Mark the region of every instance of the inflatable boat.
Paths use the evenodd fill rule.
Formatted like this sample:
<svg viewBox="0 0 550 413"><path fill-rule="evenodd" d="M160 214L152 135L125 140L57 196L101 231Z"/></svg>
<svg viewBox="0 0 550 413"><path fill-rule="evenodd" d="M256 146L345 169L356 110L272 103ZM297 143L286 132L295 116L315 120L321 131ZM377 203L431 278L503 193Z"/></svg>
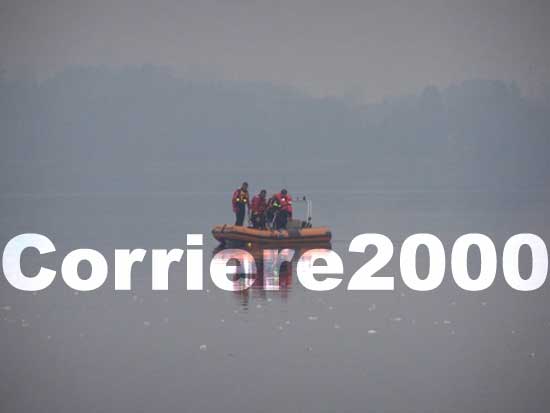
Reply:
<svg viewBox="0 0 550 413"><path fill-rule="evenodd" d="M299 228L291 228L283 230L264 230L241 226L229 225L217 225L212 230L212 236L222 244L233 243L246 243L267 245L280 246L285 247L295 245L300 245L321 244L330 243L331 235L329 228L325 227Z"/></svg>
<svg viewBox="0 0 550 413"><path fill-rule="evenodd" d="M292 219L289 220L286 229L279 230L271 229L273 225L268 225L268 229L257 229L245 226L227 225L221 225L215 226L212 230L213 237L226 247L232 245L245 246L252 249L256 247L269 246L285 248L289 247L322 248L330 248L331 232L328 227L312 227L312 201L304 196L296 199L294 201L304 203L306 207L306 220Z"/></svg>

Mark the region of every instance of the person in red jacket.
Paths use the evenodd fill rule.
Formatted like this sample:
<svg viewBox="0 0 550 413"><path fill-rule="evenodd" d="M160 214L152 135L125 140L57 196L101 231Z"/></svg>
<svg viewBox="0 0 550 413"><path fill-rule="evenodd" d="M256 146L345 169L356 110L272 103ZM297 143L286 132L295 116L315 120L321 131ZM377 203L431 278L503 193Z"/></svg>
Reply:
<svg viewBox="0 0 550 413"><path fill-rule="evenodd" d="M247 208L250 209L249 195L248 190L248 183L244 181L240 188L234 191L232 199L232 205L233 211L236 215L236 219L235 226L242 226L244 222L245 213Z"/></svg>
<svg viewBox="0 0 550 413"><path fill-rule="evenodd" d="M261 229L265 229L266 221L266 213L267 204L266 197L266 190L261 190L259 194L254 196L252 200L251 207L251 220L254 228Z"/></svg>
<svg viewBox="0 0 550 413"><path fill-rule="evenodd" d="M280 193L279 193L274 196L273 205L277 210L275 220L275 229L286 229L288 219L291 219L293 210L292 205L292 197L288 193L286 189L282 189Z"/></svg>

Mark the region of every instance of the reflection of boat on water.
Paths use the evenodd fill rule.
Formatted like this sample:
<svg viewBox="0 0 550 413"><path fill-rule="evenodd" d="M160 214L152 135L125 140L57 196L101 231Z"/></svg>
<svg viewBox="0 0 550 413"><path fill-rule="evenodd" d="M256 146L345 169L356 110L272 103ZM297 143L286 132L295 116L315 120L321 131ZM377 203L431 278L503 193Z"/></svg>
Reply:
<svg viewBox="0 0 550 413"><path fill-rule="evenodd" d="M306 246L308 247L286 248L261 247L249 245L245 245L241 248L229 248L221 245L214 249L211 265L220 266L227 270L224 279L221 284L213 278L215 285L227 291L233 291L239 298L242 307L248 308L252 297L269 300L266 296L273 293L282 300L286 300L293 284L294 270L298 262L305 262L312 263L317 258L323 258L323 254L329 251L331 243L320 243Z"/></svg>
<svg viewBox="0 0 550 413"><path fill-rule="evenodd" d="M293 262L300 256L299 252L293 253L290 257L278 250L246 249L241 250L229 249L220 246L213 251L214 259L223 261L230 260L236 264L236 268L233 279L235 291L244 290L248 288L266 290L285 290L289 288L292 282ZM253 258L253 264L249 259Z"/></svg>
<svg viewBox="0 0 550 413"><path fill-rule="evenodd" d="M229 276L232 290L240 305L244 309L249 309L251 305L251 300L260 300L256 305L261 307L263 302L270 301L270 297L285 301L289 298L289 294L293 287L294 270L296 262L302 254L303 250L292 250L292 256L286 255L283 250L275 249L265 250L260 248L248 247L241 249L233 249L220 246L213 250L213 260L218 260L226 265L234 265L234 272ZM249 260L253 258L253 263ZM319 244L318 248L323 246Z"/></svg>
<svg viewBox="0 0 550 413"><path fill-rule="evenodd" d="M217 225L212 230L212 236L223 245L228 246L245 246L257 248L264 247L291 248L296 247L305 249L325 247L330 248L331 232L328 227L312 227L312 209L311 200L303 198L296 200L304 202L307 207L307 215L305 220L293 219L289 220L286 228L278 230L270 228L266 229L258 229L249 227L233 225Z"/></svg>
<svg viewBox="0 0 550 413"><path fill-rule="evenodd" d="M291 284L295 265L298 260L310 260L310 253L317 251L326 251L330 244L316 244L318 245L295 249L291 248L278 249L251 247L246 247L239 249L227 248L221 245L213 250L213 263L233 267L227 274L231 274L231 283L226 290L237 291L243 291L250 288L270 291L287 289Z"/></svg>

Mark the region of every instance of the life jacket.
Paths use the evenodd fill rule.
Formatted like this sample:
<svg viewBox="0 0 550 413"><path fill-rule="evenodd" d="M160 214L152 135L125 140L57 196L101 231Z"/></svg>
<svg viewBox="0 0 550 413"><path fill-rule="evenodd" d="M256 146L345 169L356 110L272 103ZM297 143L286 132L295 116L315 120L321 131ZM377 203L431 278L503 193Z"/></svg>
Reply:
<svg viewBox="0 0 550 413"><path fill-rule="evenodd" d="M267 204L265 198L262 198L258 195L257 195L253 197L251 205L251 209L252 213L258 214L262 214L266 209L267 208Z"/></svg>
<svg viewBox="0 0 550 413"><path fill-rule="evenodd" d="M274 196L273 206L289 213L292 214L293 209L292 206L292 198L289 194L283 195L279 193Z"/></svg>
<svg viewBox="0 0 550 413"><path fill-rule="evenodd" d="M280 208L280 204L276 197L276 195L274 195L270 197L267 204L268 208L271 208L276 209Z"/></svg>
<svg viewBox="0 0 550 413"><path fill-rule="evenodd" d="M242 190L244 189L239 188L233 193L232 202L233 208L236 208L237 204L240 204L249 205L249 196L248 191Z"/></svg>

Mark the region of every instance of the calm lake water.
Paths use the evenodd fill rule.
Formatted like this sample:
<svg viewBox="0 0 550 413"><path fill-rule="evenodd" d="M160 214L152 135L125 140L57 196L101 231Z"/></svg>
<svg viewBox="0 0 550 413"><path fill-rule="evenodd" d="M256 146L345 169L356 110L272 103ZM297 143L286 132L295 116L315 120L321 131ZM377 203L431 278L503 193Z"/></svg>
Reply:
<svg viewBox="0 0 550 413"><path fill-rule="evenodd" d="M1 198L1 245L22 232L38 232L50 237L58 252L39 259L30 252L24 256L26 270L33 271L43 264L59 271L61 260L68 251L78 248L94 248L103 253L111 264L107 283L95 292L76 294L58 277L51 287L35 294L15 291L3 277L0 283L0 372L0 411L41 412L111 411L138 412L282 412L424 412L546 411L550 403L550 301L548 282L536 292L516 293L504 282L500 264L494 285L480 293L464 292L455 285L448 270L444 283L433 292L412 292L400 280L398 255L401 242L409 235L423 231L437 235L445 244L448 268L451 246L459 235L470 232L486 233L493 239L500 256L505 240L519 232L534 232L549 241L548 193L539 191L452 191L324 187L320 184L295 188L286 182L292 195L308 194L314 201L314 224L331 226L334 239L332 245L344 260L344 282L335 290L323 293L307 291L298 281L292 268L279 292L253 288L243 293L219 291L209 279L208 267L216 242L209 236L212 225L233 221L229 203L233 186L224 191L199 186L179 191L67 191L5 192ZM205 292L188 292L185 288L185 260L172 266L169 291L151 291L150 248L186 248L186 233L205 233ZM349 241L358 233L377 232L389 236L395 244L395 256L379 275L396 275L396 290L391 292L346 291L347 280L374 252L348 253ZM132 292L114 292L113 256L115 248L147 248L145 263L134 266ZM418 252L419 271L428 269L425 253ZM472 251L470 270L475 272L478 255ZM529 266L528 254L523 254L522 267ZM236 173L232 178L236 187L241 180Z"/></svg>

